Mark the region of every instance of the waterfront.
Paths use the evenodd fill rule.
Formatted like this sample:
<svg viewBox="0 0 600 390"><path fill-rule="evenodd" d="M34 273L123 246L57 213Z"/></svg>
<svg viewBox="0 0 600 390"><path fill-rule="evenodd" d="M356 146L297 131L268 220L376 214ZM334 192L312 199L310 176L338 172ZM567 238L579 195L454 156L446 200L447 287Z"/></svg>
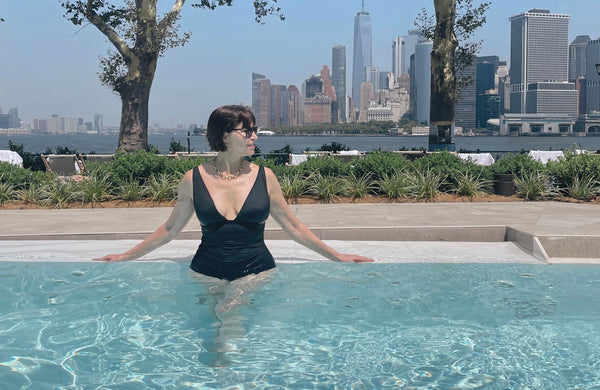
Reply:
<svg viewBox="0 0 600 390"><path fill-rule="evenodd" d="M289 144L294 152L299 153L306 149L317 150L323 145L335 142L345 145L352 149L369 152L375 150L394 150L420 148L428 148L428 137L422 136L262 136L256 141L262 153L267 153L284 147ZM576 148L596 151L600 149L600 137L589 136L585 137L575 136L552 137L548 136L534 137L474 136L455 137L456 150L462 150L488 152L515 152L521 150L555 150ZM119 135L77 134L59 135L37 134L29 135L0 135L0 150L8 149L9 140L16 144L23 144L25 152L38 153L44 153L48 148L55 152L57 147L66 147L79 153L95 153L100 154L113 153L117 146ZM171 140L179 141L183 146L187 147L187 136L184 132L174 134L149 134L149 144L157 147L161 153L168 153ZM209 151L208 144L204 136L190 136L190 146L193 151Z"/></svg>

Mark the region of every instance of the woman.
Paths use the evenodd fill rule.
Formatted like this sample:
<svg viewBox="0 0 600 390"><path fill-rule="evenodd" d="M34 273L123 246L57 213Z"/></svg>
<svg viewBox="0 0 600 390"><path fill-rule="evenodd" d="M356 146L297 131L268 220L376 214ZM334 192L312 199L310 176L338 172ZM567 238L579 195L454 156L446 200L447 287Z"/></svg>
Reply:
<svg viewBox="0 0 600 390"><path fill-rule="evenodd" d="M186 172L179 186L177 202L168 220L140 244L121 254L111 254L94 260L112 262L136 259L174 239L184 227L195 212L202 225L202 240L189 268L197 273L230 281L269 270L275 267L274 260L264 243L264 226L267 218L270 214L295 241L334 261L351 262L373 262L369 258L352 254L342 254L325 244L296 218L288 206L276 177L270 169L247 162L244 158L253 155L257 137L254 114L247 108L240 105L230 105L217 108L210 116L207 126L207 137L211 149L219 153L214 159Z"/></svg>

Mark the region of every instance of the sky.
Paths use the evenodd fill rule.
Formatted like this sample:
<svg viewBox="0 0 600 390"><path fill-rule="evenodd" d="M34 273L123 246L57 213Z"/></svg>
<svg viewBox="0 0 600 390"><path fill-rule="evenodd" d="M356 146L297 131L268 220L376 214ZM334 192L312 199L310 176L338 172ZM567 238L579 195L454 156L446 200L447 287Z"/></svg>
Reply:
<svg viewBox="0 0 600 390"><path fill-rule="evenodd" d="M213 11L191 7L192 1L188 0L182 12L181 32L192 32L191 40L183 47L171 49L159 61L150 97L149 122L165 128L174 128L178 125L205 124L212 110L221 105L242 103L251 106L251 72L263 74L274 84L301 86L303 81L327 64L331 70L331 47L337 44L346 45L347 95L351 90L352 54L354 17L361 8L361 0L278 0L286 18L285 22L269 16L262 25L255 22L251 0L235 0L232 7L221 7ZM100 83L97 74L99 70L98 59L112 47L94 26L76 27L65 19L59 0L0 0L0 16L6 20L0 24L0 106L6 114L10 108L17 107L22 120L28 122L35 118L48 118L54 114L92 121L94 114L103 114L104 126L119 126L121 105L119 96ZM548 9L553 13L570 14L569 43L578 35L588 35L593 39L600 38L600 0L491 0L486 25L477 31L476 39L484 40L479 55L498 55L502 61L509 61L510 35L509 17L536 8ZM422 8L433 14L433 0L365 0L365 10L372 16L373 64L383 70L391 70L392 42L395 37L407 34ZM167 11L175 0L158 0L159 10Z"/></svg>

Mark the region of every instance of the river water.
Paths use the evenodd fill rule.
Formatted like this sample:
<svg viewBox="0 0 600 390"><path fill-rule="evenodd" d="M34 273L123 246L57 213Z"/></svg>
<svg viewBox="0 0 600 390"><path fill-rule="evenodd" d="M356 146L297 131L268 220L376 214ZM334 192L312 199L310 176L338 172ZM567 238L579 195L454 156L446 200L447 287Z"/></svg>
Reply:
<svg viewBox="0 0 600 390"><path fill-rule="evenodd" d="M256 142L260 149L261 153L267 153L284 147L289 144L294 152L299 153L307 149L318 150L322 145L336 142L347 146L351 149L369 152L375 150L394 150L420 148L428 149L428 137L416 136L261 136ZM529 137L479 136L464 136L455 138L456 150L488 152L509 152L522 150L555 150L576 148L596 151L600 149L600 137L588 136L551 136ZM79 153L86 153L109 154L114 152L118 143L118 135L79 134L55 135L31 134L33 135L0 135L0 150L8 149L9 140L17 144L23 144L25 152L38 153L44 153L48 148L54 152L57 147L66 147ZM172 134L149 134L149 144L159 148L160 153L168 153L171 140L178 141L187 148L187 133L176 133ZM205 136L190 136L190 146L193 151L209 151L208 143Z"/></svg>

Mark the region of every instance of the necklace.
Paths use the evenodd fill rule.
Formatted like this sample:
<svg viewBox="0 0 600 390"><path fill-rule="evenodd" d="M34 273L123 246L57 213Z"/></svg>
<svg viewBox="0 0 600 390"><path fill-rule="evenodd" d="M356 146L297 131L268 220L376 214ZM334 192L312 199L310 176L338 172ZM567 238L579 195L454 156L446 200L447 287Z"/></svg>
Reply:
<svg viewBox="0 0 600 390"><path fill-rule="evenodd" d="M235 179L242 173L244 166L244 161L242 157L240 160L240 167L238 171L234 173L229 173L220 171L216 166L215 162L216 158L215 157L212 161L212 166L214 169L217 175L223 179L230 181L230 180Z"/></svg>

